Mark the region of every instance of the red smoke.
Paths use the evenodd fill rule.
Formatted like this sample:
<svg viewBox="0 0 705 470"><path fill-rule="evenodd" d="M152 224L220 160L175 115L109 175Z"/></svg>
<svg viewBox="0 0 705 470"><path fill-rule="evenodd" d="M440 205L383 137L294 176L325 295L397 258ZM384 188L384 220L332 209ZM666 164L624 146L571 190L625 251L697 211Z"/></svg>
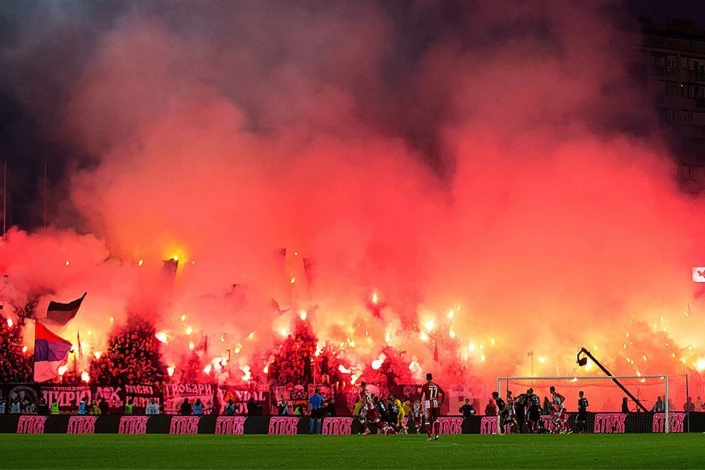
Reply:
<svg viewBox="0 0 705 470"><path fill-rule="evenodd" d="M182 28L143 13L119 20L72 88L65 124L66 133L99 159L98 166L72 174L70 195L86 221L87 237L53 231L31 235L12 233L0 261L19 289L35 282L52 287L65 302L89 291L75 325L92 332L91 349L100 350L112 318L123 322L128 309L154 311L158 330L167 333L166 360L173 365L192 342L210 337L212 358L240 349L235 361L258 372L266 365L266 351L304 310L321 341L344 342L352 370L362 374L388 343L406 352L403 365L418 361L414 374L434 370L442 381L479 381L492 388L498 375L529 375L528 351L534 351L536 375L576 375L575 354L583 344L619 374L683 374L689 369L704 368L705 349L696 332L702 306L694 297L690 269L701 262L702 203L679 192L669 160L659 143L613 131L628 122L649 123L650 118L627 72L628 59L615 45L633 40L610 25L610 18L573 2L536 1L515 3L512 7L486 6L460 14L461 33L437 36L406 72L389 84L387 67L399 66L397 35L390 13L370 5L284 13L266 2L241 7L231 28L211 30L192 21ZM165 293L155 286L162 259L177 255L181 264L173 291ZM245 310L237 310L226 295L231 284L246 284L252 289ZM278 318L255 307L272 296L291 311ZM440 15L434 2L417 2L408 14L420 17ZM288 248L284 276L271 258L274 249ZM315 284L307 284L301 258L315 260ZM385 305L377 319L366 306L375 292ZM441 345L438 364L433 360L434 340ZM459 363L465 368L461 377L450 375ZM124 261L103 263L108 253Z"/></svg>

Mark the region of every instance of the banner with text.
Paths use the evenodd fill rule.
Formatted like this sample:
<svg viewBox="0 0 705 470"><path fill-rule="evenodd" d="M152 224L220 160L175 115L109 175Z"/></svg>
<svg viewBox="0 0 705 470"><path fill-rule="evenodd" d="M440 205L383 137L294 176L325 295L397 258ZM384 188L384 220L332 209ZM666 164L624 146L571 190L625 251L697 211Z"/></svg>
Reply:
<svg viewBox="0 0 705 470"><path fill-rule="evenodd" d="M216 395L216 390L217 386L213 384L165 384L163 396L164 404L164 414L179 414L182 405L186 399L191 406L199 399L203 405L203 414L206 415L212 414Z"/></svg>

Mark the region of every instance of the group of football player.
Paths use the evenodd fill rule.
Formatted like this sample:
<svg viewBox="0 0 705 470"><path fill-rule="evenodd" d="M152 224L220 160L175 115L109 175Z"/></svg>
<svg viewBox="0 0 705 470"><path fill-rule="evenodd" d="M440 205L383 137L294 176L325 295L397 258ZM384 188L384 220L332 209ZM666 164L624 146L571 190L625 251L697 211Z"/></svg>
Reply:
<svg viewBox="0 0 705 470"><path fill-rule="evenodd" d="M394 434L404 434L408 432L404 422L406 414L405 407L398 398L393 395L388 398L387 403L375 396L368 390L366 382L361 382L359 395L356 410L362 435L370 434L372 429L378 430L385 435ZM421 396L415 399L413 404L406 403L411 411L417 433L424 426L428 441L439 439L440 427L438 420L445 393L433 380L432 374L428 373L426 377L426 383L422 386Z"/></svg>
<svg viewBox="0 0 705 470"><path fill-rule="evenodd" d="M550 418L551 425L547 430L542 417L541 399L531 388L515 397L511 391L507 391L506 402L500 397L498 392L493 392L492 396L499 412L499 434L510 433L543 433L566 434L572 433L569 421L569 415L565 407L565 397L556 391L555 387L551 385ZM408 432L404 420L406 414L404 405L393 395L388 398L387 402L376 397L367 389L367 384L363 381L360 385L360 392L356 409L362 435L371 434L371 429L375 428L385 435L394 434L403 434ZM432 374L426 374L426 383L423 385L420 398L415 399L410 407L417 432L424 426L429 441L439 439L440 427L438 420L445 393L433 380ZM579 432L584 433L586 429L586 416L588 401L580 390L578 404L578 415L576 421Z"/></svg>
<svg viewBox="0 0 705 470"><path fill-rule="evenodd" d="M569 415L565 407L565 397L556 391L555 387L551 385L550 417L551 429L547 429L541 416L541 401L539 396L535 394L533 388L529 388L526 392L514 397L511 391L507 391L506 402L500 397L498 392L493 392L492 396L499 412L499 433L543 433L566 434L572 433L569 421ZM579 411L576 423L581 433L585 431L585 416L588 403L581 390L578 405Z"/></svg>

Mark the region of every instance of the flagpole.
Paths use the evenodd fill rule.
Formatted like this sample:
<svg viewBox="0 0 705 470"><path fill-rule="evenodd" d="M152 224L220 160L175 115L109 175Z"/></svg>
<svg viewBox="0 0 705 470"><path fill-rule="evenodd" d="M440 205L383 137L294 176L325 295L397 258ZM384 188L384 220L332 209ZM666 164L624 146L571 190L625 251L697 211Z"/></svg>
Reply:
<svg viewBox="0 0 705 470"><path fill-rule="evenodd" d="M74 379L76 383L76 384L80 384L80 379L78 373L78 368L77 363L79 352L81 351L80 334L78 326L77 328L77 346L75 351L74 352Z"/></svg>
<svg viewBox="0 0 705 470"><path fill-rule="evenodd" d="M4 176L3 177L3 240L6 240L6 212L7 200L6 202L7 196L7 164L5 159L3 167L4 171L3 172Z"/></svg>
<svg viewBox="0 0 705 470"><path fill-rule="evenodd" d="M45 229L47 225L47 164L45 160L44 171L44 189L43 193L44 198L43 205L43 225Z"/></svg>

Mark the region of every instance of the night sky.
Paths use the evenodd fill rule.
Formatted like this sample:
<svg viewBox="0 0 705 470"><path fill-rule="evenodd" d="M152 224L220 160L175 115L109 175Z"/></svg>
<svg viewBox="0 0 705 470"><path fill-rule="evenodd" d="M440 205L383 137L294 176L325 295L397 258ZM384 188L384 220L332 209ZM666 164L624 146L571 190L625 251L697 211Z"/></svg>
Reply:
<svg viewBox="0 0 705 470"><path fill-rule="evenodd" d="M79 74L85 61L94 54L97 39L114 25L117 18L128 9L125 2L64 2L60 8L42 0L6 0L0 6L0 62L3 72L0 76L0 158L7 160L10 171L8 224L29 228L41 225L43 221L43 175L45 162L48 169L49 219L71 225L76 220L72 207L59 202L66 200L67 183L65 177L67 170L93 165L95 160L89 151L76 145L66 134L60 122L62 110L72 82ZM406 23L405 10L410 2L402 1L385 4L389 15L399 23L401 29L407 28L413 31L404 39L408 46L396 56L400 62L413 62L414 57L446 29L463 28L456 11L464 9L464 2L446 1L446 17L420 25ZM693 0L629 0L623 10L633 18L650 14L658 23L674 18L692 19L705 26L705 2ZM404 130L405 138L412 140L429 156L435 153L433 138L426 135L424 130L409 127ZM162 2L157 0L136 8L152 12L166 5L177 11L184 2ZM39 23L45 22L48 32L41 46L33 42L33 29ZM19 58L6 52L8 47L19 42L30 48L30 54Z"/></svg>

